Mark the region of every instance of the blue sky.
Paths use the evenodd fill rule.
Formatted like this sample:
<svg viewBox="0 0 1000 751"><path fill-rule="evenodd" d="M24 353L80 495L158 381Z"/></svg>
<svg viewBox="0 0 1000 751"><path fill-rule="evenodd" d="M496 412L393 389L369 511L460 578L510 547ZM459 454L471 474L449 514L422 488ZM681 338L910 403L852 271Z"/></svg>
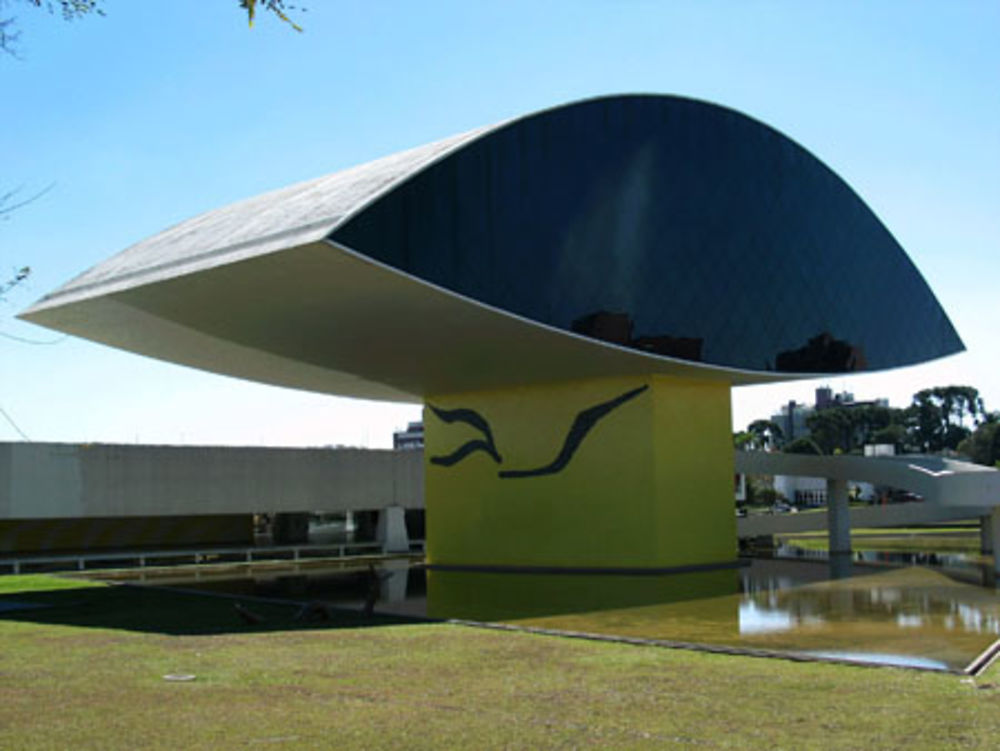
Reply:
<svg viewBox="0 0 1000 751"><path fill-rule="evenodd" d="M359 402L256 385L158 362L54 334L12 318L36 298L126 246L197 213L249 196L518 114L597 94L640 91L679 94L722 103L768 123L808 148L849 182L896 236L937 294L970 351L952 358L891 373L821 380L864 399L885 396L900 407L920 388L956 382L978 387L992 409L1000 409L999 286L1000 259L1000 2L756 2L395 2L361 3L303 0L302 35L267 17L249 29L234 0L105 0L106 17L67 22L16 2L5 5L21 26L20 59L0 58L3 136L0 140L0 192L23 185L23 195L54 185L41 199L0 221L0 269L31 265L31 283L0 305L0 406L32 440L297 445L389 445L392 430L419 416L418 407ZM743 425L790 399L809 400L815 382L734 390L734 424ZM0 415L0 440L17 440L17 431ZM58 343L25 345L12 337Z"/></svg>

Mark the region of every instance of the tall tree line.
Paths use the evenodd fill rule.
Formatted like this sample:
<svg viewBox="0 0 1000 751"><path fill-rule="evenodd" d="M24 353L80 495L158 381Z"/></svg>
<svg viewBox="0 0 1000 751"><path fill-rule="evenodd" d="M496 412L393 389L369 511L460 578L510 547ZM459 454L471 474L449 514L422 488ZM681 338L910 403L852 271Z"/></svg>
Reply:
<svg viewBox="0 0 1000 751"><path fill-rule="evenodd" d="M769 420L755 420L746 430L733 436L737 447L747 449L779 449L786 452L819 454L860 453L866 444L892 444L898 453L936 453L950 450L964 454L976 462L992 466L1000 460L1000 412L988 412L978 391L974 387L953 385L922 390L914 394L910 405L904 408L875 405L835 405L816 410L805 419L810 435L786 442L780 426Z"/></svg>

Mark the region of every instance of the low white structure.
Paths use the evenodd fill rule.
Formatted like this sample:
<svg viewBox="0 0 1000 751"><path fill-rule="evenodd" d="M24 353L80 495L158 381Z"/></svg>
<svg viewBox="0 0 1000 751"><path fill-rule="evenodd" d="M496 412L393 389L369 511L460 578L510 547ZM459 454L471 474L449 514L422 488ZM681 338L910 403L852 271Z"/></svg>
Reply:
<svg viewBox="0 0 1000 751"><path fill-rule="evenodd" d="M775 475L774 480L774 490L789 501L799 505L816 506L825 504L827 496L827 483L825 478L788 475Z"/></svg>
<svg viewBox="0 0 1000 751"><path fill-rule="evenodd" d="M826 478L789 475L776 475L774 479L774 489L790 502L801 506L816 507L825 505L827 501L828 483ZM875 487L872 483L862 482L850 482L848 490L851 497L858 500L871 501L876 499Z"/></svg>
<svg viewBox="0 0 1000 751"><path fill-rule="evenodd" d="M283 513L380 510L379 537L389 549L405 549L405 509L424 509L423 452L361 449L299 449L243 447L196 447L39 443L0 443L0 532L12 524L55 521L192 518L204 520L262 512ZM984 549L994 550L1000 538L1000 472L987 467L935 456L823 456L736 451L734 464L738 473L826 478L831 499L828 514L796 514L740 518L737 525L741 537L829 528L832 551L850 551L850 525L891 526L980 517L983 522ZM925 502L848 510L848 485L857 481L903 489L921 496Z"/></svg>
<svg viewBox="0 0 1000 751"><path fill-rule="evenodd" d="M743 473L821 477L827 480L828 512L825 516L811 515L777 516L739 519L738 530L741 537L827 527L830 536L829 549L832 554L851 551L850 533L851 515L861 515L859 511L851 512L848 505L848 483L852 481L887 486L908 491L923 498L923 502L870 509L864 514L866 526L886 526L979 517L982 525L984 549L1000 550L1000 471L976 464L935 456L913 455L891 456L828 456L736 451L735 457L736 470ZM1000 556L996 556L994 566L1000 572Z"/></svg>
<svg viewBox="0 0 1000 751"><path fill-rule="evenodd" d="M361 449L331 449L35 443L0 443L0 519L34 519L239 514L263 511L284 513L322 511L374 510L389 507L424 508L422 452Z"/></svg>
<svg viewBox="0 0 1000 751"><path fill-rule="evenodd" d="M0 443L0 553L38 553L67 550L253 543L252 514L272 513L279 528L307 529L305 514L315 512L379 511L378 538L387 550L409 550L404 511L424 508L422 452L355 449L311 449L34 443Z"/></svg>

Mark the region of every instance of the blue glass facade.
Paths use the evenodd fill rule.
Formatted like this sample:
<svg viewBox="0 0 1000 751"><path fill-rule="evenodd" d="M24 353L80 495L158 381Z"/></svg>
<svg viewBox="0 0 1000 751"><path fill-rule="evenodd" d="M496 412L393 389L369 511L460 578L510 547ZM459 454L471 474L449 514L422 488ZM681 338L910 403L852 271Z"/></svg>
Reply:
<svg viewBox="0 0 1000 751"><path fill-rule="evenodd" d="M335 231L332 240L446 289L539 322L669 356L749 370L816 373L882 369L915 363L960 351L963 345L931 291L895 239L850 187L817 159L782 134L737 112L702 102L666 96L625 96L587 101L535 114L495 129L399 184Z"/></svg>

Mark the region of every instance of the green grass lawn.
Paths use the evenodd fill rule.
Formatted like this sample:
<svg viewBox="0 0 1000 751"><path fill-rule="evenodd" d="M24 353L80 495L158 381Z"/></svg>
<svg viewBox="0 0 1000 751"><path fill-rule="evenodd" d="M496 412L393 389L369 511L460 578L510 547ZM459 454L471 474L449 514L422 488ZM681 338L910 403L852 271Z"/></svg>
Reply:
<svg viewBox="0 0 1000 751"><path fill-rule="evenodd" d="M243 748L419 749L556 748L885 749L995 749L1000 732L1000 674L995 670L975 683L952 675L727 656L487 630L448 624L408 624L349 615L330 623L305 627L292 619L295 608L278 604L247 603L265 622L251 627L239 619L229 599L99 586L35 576L0 578L0 602L39 603L48 608L0 611L0 749L215 749ZM164 674L195 673L193 682L167 682Z"/></svg>
<svg viewBox="0 0 1000 751"><path fill-rule="evenodd" d="M980 536L978 528L946 528L877 528L852 530L852 548L857 551L872 551L930 553L966 553L977 555L980 549ZM808 550L826 550L828 545L827 531L817 531L776 535L781 542Z"/></svg>

